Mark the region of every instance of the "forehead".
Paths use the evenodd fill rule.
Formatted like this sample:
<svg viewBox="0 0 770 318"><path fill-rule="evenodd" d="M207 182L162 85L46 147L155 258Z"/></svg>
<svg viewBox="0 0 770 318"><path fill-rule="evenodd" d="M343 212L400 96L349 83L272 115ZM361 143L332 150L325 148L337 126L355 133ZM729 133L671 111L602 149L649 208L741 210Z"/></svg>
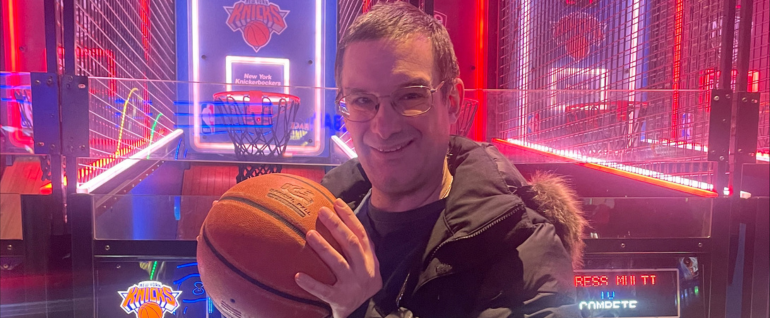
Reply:
<svg viewBox="0 0 770 318"><path fill-rule="evenodd" d="M434 60L430 41L425 36L416 36L403 40L379 40L355 42L348 46L343 57L343 67L341 75L343 89L355 89L370 90L387 89L408 84L430 84L434 77Z"/></svg>

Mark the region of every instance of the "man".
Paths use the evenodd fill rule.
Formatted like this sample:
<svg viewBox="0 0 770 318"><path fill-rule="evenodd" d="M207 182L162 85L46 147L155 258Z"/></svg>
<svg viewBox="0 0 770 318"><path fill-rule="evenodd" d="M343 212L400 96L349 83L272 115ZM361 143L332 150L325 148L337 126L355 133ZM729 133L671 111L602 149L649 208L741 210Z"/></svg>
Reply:
<svg viewBox="0 0 770 318"><path fill-rule="evenodd" d="M339 89L338 104L359 157L331 170L322 183L339 198L335 204L336 213L326 209L319 210L319 219L329 229L343 251L338 252L314 230L307 234L308 243L336 275L335 285L326 285L301 272L294 276L298 285L329 304L334 317L581 317L575 304L572 263L579 262L582 246L579 236L584 222L569 192L556 179L544 177L545 182L532 189L520 174L494 147L459 137L450 137L450 125L455 121L465 93L448 33L440 23L405 2L377 6L349 26L338 48L336 74Z"/></svg>

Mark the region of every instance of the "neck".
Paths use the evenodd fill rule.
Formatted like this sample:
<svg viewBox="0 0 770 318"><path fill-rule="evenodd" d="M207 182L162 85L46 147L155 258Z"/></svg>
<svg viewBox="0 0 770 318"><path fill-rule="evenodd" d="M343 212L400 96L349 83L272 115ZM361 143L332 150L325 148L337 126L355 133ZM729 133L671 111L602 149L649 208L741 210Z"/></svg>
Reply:
<svg viewBox="0 0 770 318"><path fill-rule="evenodd" d="M376 187L372 187L371 203L380 210L394 212L402 212L411 210L445 198L450 191L453 178L449 171L447 162L445 157L442 173L436 177L432 179L430 183L422 187L417 191L411 191L407 193L390 193L379 191Z"/></svg>

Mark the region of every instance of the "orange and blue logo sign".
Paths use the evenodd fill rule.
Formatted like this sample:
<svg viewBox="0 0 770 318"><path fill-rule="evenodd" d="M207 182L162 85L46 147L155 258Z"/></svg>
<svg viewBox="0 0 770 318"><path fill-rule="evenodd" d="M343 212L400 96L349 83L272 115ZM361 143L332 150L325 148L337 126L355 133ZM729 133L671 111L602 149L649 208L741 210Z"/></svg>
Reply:
<svg viewBox="0 0 770 318"><path fill-rule="evenodd" d="M169 286L164 285L160 282L154 281L144 281L129 287L127 291L118 291L123 300L120 307L128 314L135 313L138 318L162 318L166 312L173 313L179 306L178 298L182 291L175 291Z"/></svg>
<svg viewBox="0 0 770 318"><path fill-rule="evenodd" d="M285 18L289 11L281 9L278 5L267 0L243 0L235 3L232 7L224 7L228 14L227 25L234 31L241 31L244 41L257 52L263 47L269 43L273 33L280 34L286 29L287 25Z"/></svg>

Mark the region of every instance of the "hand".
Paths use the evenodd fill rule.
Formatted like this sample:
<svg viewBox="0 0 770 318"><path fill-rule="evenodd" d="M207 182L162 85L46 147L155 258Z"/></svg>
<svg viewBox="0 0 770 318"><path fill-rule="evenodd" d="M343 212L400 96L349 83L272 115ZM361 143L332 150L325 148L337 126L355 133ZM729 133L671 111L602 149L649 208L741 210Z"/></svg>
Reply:
<svg viewBox="0 0 770 318"><path fill-rule="evenodd" d="M316 231L312 230L307 233L307 242L333 272L337 279L335 284L330 286L317 281L305 273L296 273L295 278L298 285L309 293L328 303L331 307L334 318L344 318L348 316L382 288L382 279L380 275L379 264L374 252L374 245L370 240L364 228L352 210L342 200L336 199L335 204L336 214L327 208L322 208L319 212L319 219L329 230L341 247L344 257L338 252Z"/></svg>

